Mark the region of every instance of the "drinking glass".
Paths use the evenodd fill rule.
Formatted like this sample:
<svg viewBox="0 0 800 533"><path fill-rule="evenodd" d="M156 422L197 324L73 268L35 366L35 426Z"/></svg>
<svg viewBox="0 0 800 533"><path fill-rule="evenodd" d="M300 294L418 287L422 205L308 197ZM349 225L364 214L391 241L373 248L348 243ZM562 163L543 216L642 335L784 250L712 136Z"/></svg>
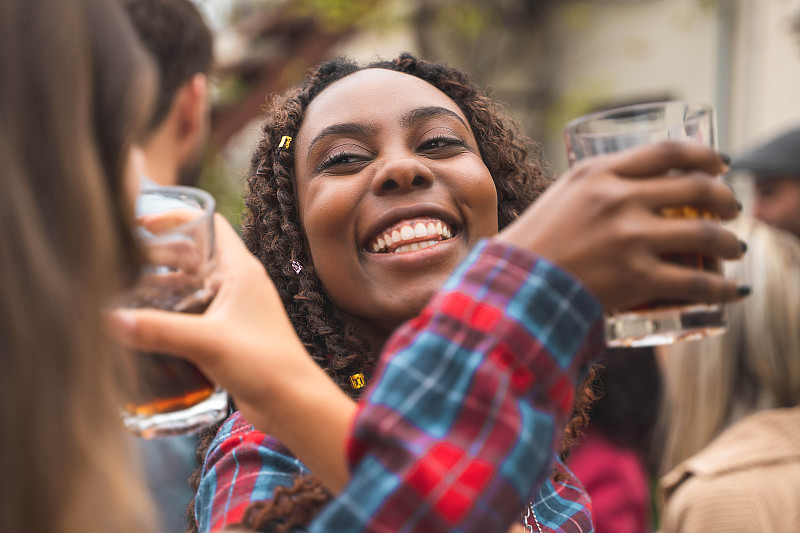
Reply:
<svg viewBox="0 0 800 533"><path fill-rule="evenodd" d="M213 216L215 201L207 192L191 187L153 187L142 190L137 199L136 212L139 238L146 255L139 282L123 299L121 306L131 308L152 308L188 313L203 313L216 293L218 282L216 275ZM161 353L134 353L129 356L123 378L124 394L123 414L125 426L133 433L144 438L151 438L192 433L206 425L222 419L227 413L227 394L208 380L196 366L186 360Z"/></svg>
<svg viewBox="0 0 800 533"><path fill-rule="evenodd" d="M564 132L570 166L587 157L614 152L642 145L666 140L696 142L717 149L716 119L714 109L708 105L676 101L666 101L613 108L578 118L567 125ZM608 346L652 346L722 334L727 324L725 312L722 304L699 304L673 299L662 299L649 302L636 308L606 316L605 323L606 342ZM718 260L698 254L668 254L664 258L675 263L720 273L721 266ZM712 218L711 214L686 206L661 210L664 217Z"/></svg>

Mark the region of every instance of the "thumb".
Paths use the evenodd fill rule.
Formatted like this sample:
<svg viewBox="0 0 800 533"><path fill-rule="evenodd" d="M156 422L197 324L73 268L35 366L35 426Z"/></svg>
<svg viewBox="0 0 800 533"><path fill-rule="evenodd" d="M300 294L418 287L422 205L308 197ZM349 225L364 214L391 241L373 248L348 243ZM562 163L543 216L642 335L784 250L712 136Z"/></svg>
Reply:
<svg viewBox="0 0 800 533"><path fill-rule="evenodd" d="M211 329L198 324L199 316L195 315L154 309L115 309L108 314L107 322L112 334L119 342L141 351L161 352L186 358L197 362L198 356L207 350L212 339Z"/></svg>

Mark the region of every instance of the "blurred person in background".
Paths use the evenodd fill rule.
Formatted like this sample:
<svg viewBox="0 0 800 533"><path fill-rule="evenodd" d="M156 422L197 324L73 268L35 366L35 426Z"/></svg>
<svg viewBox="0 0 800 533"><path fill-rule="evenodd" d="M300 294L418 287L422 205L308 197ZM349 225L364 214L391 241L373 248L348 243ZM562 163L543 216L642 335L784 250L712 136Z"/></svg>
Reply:
<svg viewBox="0 0 800 533"><path fill-rule="evenodd" d="M201 14L190 0L125 0L124 4L133 27L153 59L159 75L155 105L144 136L140 143L144 157L142 185L194 185L198 179L209 130L209 74L213 59L213 42L212 35ZM148 484L159 509L164 530L170 533L179 533L186 529L185 509L193 495L188 479L195 468L197 440L195 434L149 440L135 439L146 464Z"/></svg>
<svg viewBox="0 0 800 533"><path fill-rule="evenodd" d="M732 162L732 168L749 172L754 179L754 197L753 216L773 226L791 233L800 239L800 128L782 133L769 141L750 150Z"/></svg>
<svg viewBox="0 0 800 533"><path fill-rule="evenodd" d="M0 0L0 292L0 532L64 533L109 532L147 533L155 531L154 512L122 428L115 379L120 354L102 328L102 310L137 272L138 255L133 236L131 195L137 188L136 174L130 166L131 147L138 131L143 133L155 85L155 71L119 6L105 0Z"/></svg>
<svg viewBox="0 0 800 533"><path fill-rule="evenodd" d="M145 174L159 185L194 185L201 170L202 154L207 142L210 124L209 85L208 75L213 63L213 40L212 35L201 14L190 0L123 0L131 21L146 48L151 54L158 68L160 80L154 110L149 122L147 131L141 143L145 158Z"/></svg>
<svg viewBox="0 0 800 533"><path fill-rule="evenodd" d="M588 424L576 447L568 455L567 464L584 485L592 501L592 507L596 533L646 533L651 531L651 483L656 474L652 448L661 391L661 374L652 348L609 348L598 361L599 371L594 383L599 396L590 409Z"/></svg>
<svg viewBox="0 0 800 533"><path fill-rule="evenodd" d="M664 532L710 532L795 531L800 521L800 341L800 242L790 234L750 219L741 219L730 226L750 248L743 261L725 264L726 275L751 283L753 295L743 302L727 306L729 325L727 332L719 337L677 344L663 350L665 393L662 418L665 443L662 466L665 473L660 482L665 500L661 523Z"/></svg>

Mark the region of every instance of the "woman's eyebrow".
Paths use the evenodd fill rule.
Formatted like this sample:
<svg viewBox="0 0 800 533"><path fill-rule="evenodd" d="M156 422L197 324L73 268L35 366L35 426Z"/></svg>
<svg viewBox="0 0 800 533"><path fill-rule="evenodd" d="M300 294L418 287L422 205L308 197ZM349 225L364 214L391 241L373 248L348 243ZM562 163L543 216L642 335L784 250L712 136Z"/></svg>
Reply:
<svg viewBox="0 0 800 533"><path fill-rule="evenodd" d="M317 135L313 139L309 144L308 155L310 155L313 146L318 142L327 137L339 135L348 135L356 137L360 137L373 136L377 133L377 129L373 126L356 123L342 123L338 124L334 124L325 128Z"/></svg>
<svg viewBox="0 0 800 533"><path fill-rule="evenodd" d="M465 128L469 129L469 128L462 118L456 113L446 108L438 106L430 106L426 107L415 108L404 115L401 119L401 125L405 127L411 126L430 118L444 116L455 118L464 125Z"/></svg>

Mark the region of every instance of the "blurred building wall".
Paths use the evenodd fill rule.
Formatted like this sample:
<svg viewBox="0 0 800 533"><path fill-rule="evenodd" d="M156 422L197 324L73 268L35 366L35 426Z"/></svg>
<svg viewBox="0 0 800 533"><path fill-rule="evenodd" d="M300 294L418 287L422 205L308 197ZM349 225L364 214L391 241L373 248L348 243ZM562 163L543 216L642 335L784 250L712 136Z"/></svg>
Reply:
<svg viewBox="0 0 800 533"><path fill-rule="evenodd" d="M792 27L800 15L800 3L796 0L736 0L733 18L730 100L728 132L729 138L728 148L733 155L750 145L800 122L800 31Z"/></svg>
<svg viewBox="0 0 800 533"><path fill-rule="evenodd" d="M664 98L683 99L711 103L717 108L720 131L720 148L734 156L747 147L800 121L800 32L793 27L800 14L800 0L384 0L375 14L362 19L350 38L330 49L330 55L346 54L361 60L392 57L404 50L463 68L506 105L530 136L541 141L556 173L567 167L561 130L570 119L608 105ZM252 148L253 130L246 138L247 152ZM476 19L484 12L485 20Z"/></svg>
<svg viewBox="0 0 800 533"><path fill-rule="evenodd" d="M556 2L525 27L494 27L488 23L479 36L463 37L449 29L414 22L413 12L436 4L441 9L459 9L464 3L421 0L414 2L388 2L400 22L367 29L336 51L362 59L389 57L405 49L470 70L482 85L490 86L496 97L505 102L530 135L542 141L557 172L566 168L561 130L568 120L598 108L623 103L664 98L683 99L711 103L718 109L721 149L734 155L747 146L800 120L800 35L792 27L800 12L800 0L589 0Z"/></svg>

